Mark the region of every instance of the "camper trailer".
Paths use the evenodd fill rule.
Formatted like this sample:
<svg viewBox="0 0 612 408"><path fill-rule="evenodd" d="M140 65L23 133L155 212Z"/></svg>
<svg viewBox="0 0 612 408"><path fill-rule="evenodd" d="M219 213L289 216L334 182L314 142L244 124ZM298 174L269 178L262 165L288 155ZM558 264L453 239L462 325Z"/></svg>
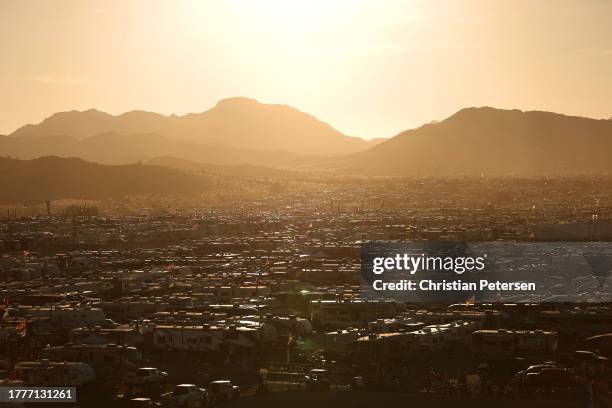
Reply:
<svg viewBox="0 0 612 408"><path fill-rule="evenodd" d="M82 386L91 383L95 380L95 374L93 369L90 365L80 362L55 362L44 359L40 361L20 362L15 365L15 371L17 378L21 380L28 386Z"/></svg>
<svg viewBox="0 0 612 408"><path fill-rule="evenodd" d="M137 346L143 343L144 340L143 336L139 331L132 327L103 328L99 327L83 327L70 330L70 338L72 343L79 344L116 344L132 346Z"/></svg>
<svg viewBox="0 0 612 408"><path fill-rule="evenodd" d="M79 344L81 345L68 345L48 348L43 351L44 355L51 361L62 361L83 362L93 367L97 378L102 380L119 378L118 374L133 370L137 368L141 360L140 352L134 347L114 345L115 344L97 345Z"/></svg>
<svg viewBox="0 0 612 408"><path fill-rule="evenodd" d="M311 303L311 322L316 325L318 324L327 327L333 327L362 326L373 320L380 318L389 318L397 315L397 304L393 302L382 302L372 301L372 302L358 301L312 300Z"/></svg>
<svg viewBox="0 0 612 408"><path fill-rule="evenodd" d="M19 309L20 313L28 315L32 317L49 317L51 326L60 330L66 330L80 327L93 326L105 326L113 323L106 318L104 311L98 308L86 307L75 307L24 307Z"/></svg>
<svg viewBox="0 0 612 408"><path fill-rule="evenodd" d="M200 326L188 326L166 325L155 326L153 330L153 343L156 348L170 350L187 350L210 351L218 351L223 344L229 347L254 347L258 341L260 329L251 327L222 326L206 325Z"/></svg>
<svg viewBox="0 0 612 408"><path fill-rule="evenodd" d="M498 329L496 330L481 330L475 331L472 335L472 351L480 355L489 356L508 356L523 355L546 354L556 351L558 343L557 332L538 330L531 331L523 330L516 330Z"/></svg>

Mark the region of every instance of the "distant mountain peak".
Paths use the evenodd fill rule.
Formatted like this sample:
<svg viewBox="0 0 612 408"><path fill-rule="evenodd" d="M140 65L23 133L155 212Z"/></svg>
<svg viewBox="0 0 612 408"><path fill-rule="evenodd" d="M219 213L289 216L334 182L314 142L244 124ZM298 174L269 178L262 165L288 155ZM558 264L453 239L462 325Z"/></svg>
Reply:
<svg viewBox="0 0 612 408"><path fill-rule="evenodd" d="M89 109L80 111L81 110L73 110L67 111L57 112L48 117L47 119L73 117L80 116L85 117L83 116L90 117L108 117L113 116L105 112L98 110L94 108Z"/></svg>
<svg viewBox="0 0 612 408"><path fill-rule="evenodd" d="M255 99L241 96L231 97L222 99L217 102L216 107L236 105L258 105L262 104Z"/></svg>
<svg viewBox="0 0 612 408"><path fill-rule="evenodd" d="M473 118L482 119L494 115L498 116L500 115L519 114L526 113L518 109L501 109L488 106L483 106L479 107L471 107L463 108L458 111L445 120L464 120L467 118Z"/></svg>

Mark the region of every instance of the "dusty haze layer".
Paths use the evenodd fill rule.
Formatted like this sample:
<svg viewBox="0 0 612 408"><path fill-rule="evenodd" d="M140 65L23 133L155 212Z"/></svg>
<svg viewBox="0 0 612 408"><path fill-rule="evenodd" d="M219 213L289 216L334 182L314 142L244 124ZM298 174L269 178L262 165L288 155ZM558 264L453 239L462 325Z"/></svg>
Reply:
<svg viewBox="0 0 612 408"><path fill-rule="evenodd" d="M605 0L567 0L543 2L504 0L428 1L322 0L300 1L266 0L198 1L99 0L91 1L0 1L0 45L3 55L0 67L0 134L9 134L23 124L37 122L55 112L94 108L114 115L138 109L167 114L197 112L230 95L246 95L267 103L286 103L334 125L341 133L367 138L386 137L433 120L440 120L467 106L489 106L551 111L596 118L612 117L612 23L612 3Z"/></svg>

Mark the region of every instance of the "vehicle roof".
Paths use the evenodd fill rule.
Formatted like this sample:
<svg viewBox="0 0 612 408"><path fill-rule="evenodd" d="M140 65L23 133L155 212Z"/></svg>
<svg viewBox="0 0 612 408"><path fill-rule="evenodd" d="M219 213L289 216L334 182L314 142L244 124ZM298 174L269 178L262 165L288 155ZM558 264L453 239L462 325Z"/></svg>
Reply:
<svg viewBox="0 0 612 408"><path fill-rule="evenodd" d="M554 366L553 364L536 364L535 365L531 365L527 368L529 369L534 368L551 367L555 367Z"/></svg>

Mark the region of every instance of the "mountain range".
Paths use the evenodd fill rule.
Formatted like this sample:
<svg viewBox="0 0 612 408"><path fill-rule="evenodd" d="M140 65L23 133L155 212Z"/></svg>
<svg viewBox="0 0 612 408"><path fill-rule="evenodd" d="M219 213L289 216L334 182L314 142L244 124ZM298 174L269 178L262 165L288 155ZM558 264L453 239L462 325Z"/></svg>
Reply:
<svg viewBox="0 0 612 408"><path fill-rule="evenodd" d="M102 134L132 135L137 134L141 139L146 135L157 136L153 143L163 140L184 141L208 145L221 145L238 150L281 151L302 155L330 156L351 153L363 150L376 144L380 140L368 141L355 137L346 136L325 123L308 114L286 105L262 104L253 99L239 97L220 100L215 107L201 113L192 113L181 116L174 115L166 116L157 113L141 111L132 111L115 116L96 110L62 112L52 115L37 125L24 125L8 136L20 139L34 139L69 136L80 142Z"/></svg>

